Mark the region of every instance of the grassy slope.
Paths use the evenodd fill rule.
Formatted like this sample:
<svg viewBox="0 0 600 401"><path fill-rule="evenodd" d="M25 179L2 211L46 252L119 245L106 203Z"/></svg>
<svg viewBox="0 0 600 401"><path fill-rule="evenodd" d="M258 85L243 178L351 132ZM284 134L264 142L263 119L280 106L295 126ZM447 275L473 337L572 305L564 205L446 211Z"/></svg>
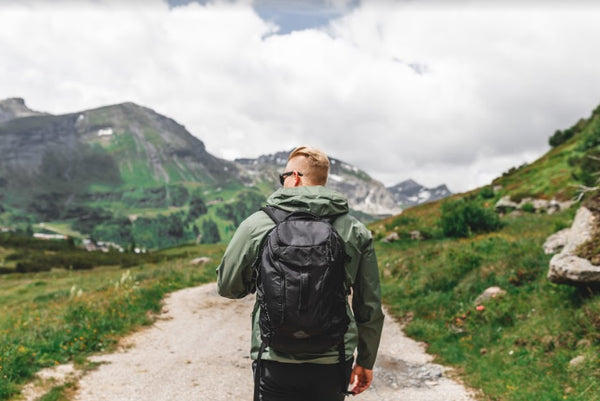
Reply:
<svg viewBox="0 0 600 401"><path fill-rule="evenodd" d="M377 240L394 231L400 234L401 240L390 244L378 241L376 246L382 273L382 288L384 299L396 317L407 322L406 330L408 334L429 344L429 352L437 355L439 361L455 366L468 385L482 390L482 400L600 400L600 297L585 290L551 284L546 277L551 255L545 255L541 247L547 237L560 229L570 225L578 204L566 211L554 215L528 214L502 217L504 226L500 231L464 239L444 238L438 227L441 201L406 210L404 214L371 224ZM580 156L580 143L587 131L589 124L579 134L552 150L532 164L516 169L493 182L502 187L491 200L483 198L478 190L452 197L465 198L490 207L502 196L507 195L517 198L528 196L564 200L571 199L576 192L576 182L572 175L574 168L568 164L569 157ZM492 286L499 286L507 292L505 296L478 306L474 301L485 289ZM410 241L408 233L417 229L431 238L424 241ZM580 365L572 366L569 362L580 355L586 358Z"/></svg>

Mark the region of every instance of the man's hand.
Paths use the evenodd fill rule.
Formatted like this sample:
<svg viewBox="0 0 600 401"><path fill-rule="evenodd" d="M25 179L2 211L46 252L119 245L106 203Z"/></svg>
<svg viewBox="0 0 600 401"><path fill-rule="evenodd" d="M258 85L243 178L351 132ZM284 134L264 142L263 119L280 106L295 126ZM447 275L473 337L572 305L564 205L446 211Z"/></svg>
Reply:
<svg viewBox="0 0 600 401"><path fill-rule="evenodd" d="M351 374L350 381L352 385L351 391L356 395L361 393L367 389L370 385L373 379L373 371L369 369L366 369L356 364Z"/></svg>

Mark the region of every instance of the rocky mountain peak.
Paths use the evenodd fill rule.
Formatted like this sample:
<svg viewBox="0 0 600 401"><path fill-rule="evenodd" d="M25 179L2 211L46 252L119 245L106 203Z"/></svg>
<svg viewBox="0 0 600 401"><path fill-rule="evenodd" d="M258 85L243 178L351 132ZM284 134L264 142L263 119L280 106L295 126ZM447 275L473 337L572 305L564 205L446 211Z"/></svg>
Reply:
<svg viewBox="0 0 600 401"><path fill-rule="evenodd" d="M452 194L449 190L446 185L443 184L433 188L427 188L411 179L409 179L387 188L393 195L395 200L404 207L413 206L423 203L434 201L448 196Z"/></svg>
<svg viewBox="0 0 600 401"><path fill-rule="evenodd" d="M8 98L0 101L0 123L8 121L17 118L32 116L42 115L47 114L30 109L27 107L23 98L16 97L14 98Z"/></svg>

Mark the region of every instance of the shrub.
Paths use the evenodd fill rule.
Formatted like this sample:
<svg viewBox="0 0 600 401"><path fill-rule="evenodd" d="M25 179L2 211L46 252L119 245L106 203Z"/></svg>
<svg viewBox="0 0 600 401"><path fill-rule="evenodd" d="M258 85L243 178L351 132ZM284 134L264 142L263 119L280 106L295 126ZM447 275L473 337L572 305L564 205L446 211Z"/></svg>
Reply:
<svg viewBox="0 0 600 401"><path fill-rule="evenodd" d="M530 213L534 213L535 212L535 208L533 204L529 202L523 204L521 208L522 211Z"/></svg>
<svg viewBox="0 0 600 401"><path fill-rule="evenodd" d="M493 189L492 186L486 186L482 188L481 188L479 192L479 194L482 198L487 199L493 198L495 194Z"/></svg>
<svg viewBox="0 0 600 401"><path fill-rule="evenodd" d="M567 141L569 139L576 133L575 129L571 128L570 129L564 130L565 131L557 130L549 139L549 145L552 147L556 147Z"/></svg>
<svg viewBox="0 0 600 401"><path fill-rule="evenodd" d="M203 221L202 226L202 243L207 244L211 244L219 242L221 238L218 229L218 227L214 221L209 219Z"/></svg>
<svg viewBox="0 0 600 401"><path fill-rule="evenodd" d="M473 201L458 200L444 203L442 206L440 222L439 223L445 236L450 237L467 237L474 233L491 232L501 228L501 223L498 216L491 210L487 209Z"/></svg>

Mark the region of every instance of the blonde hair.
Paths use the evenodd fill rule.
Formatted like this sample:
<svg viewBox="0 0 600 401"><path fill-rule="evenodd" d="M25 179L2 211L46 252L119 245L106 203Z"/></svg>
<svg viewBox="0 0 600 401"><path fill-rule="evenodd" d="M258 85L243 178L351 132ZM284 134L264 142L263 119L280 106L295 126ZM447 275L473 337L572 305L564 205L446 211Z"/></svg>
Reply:
<svg viewBox="0 0 600 401"><path fill-rule="evenodd" d="M309 167L309 171L303 172L307 179L312 183L316 185L325 185L327 181L330 164L328 157L325 153L318 149L306 146L300 146L293 150L288 157L288 161L299 156L304 156L308 162Z"/></svg>

